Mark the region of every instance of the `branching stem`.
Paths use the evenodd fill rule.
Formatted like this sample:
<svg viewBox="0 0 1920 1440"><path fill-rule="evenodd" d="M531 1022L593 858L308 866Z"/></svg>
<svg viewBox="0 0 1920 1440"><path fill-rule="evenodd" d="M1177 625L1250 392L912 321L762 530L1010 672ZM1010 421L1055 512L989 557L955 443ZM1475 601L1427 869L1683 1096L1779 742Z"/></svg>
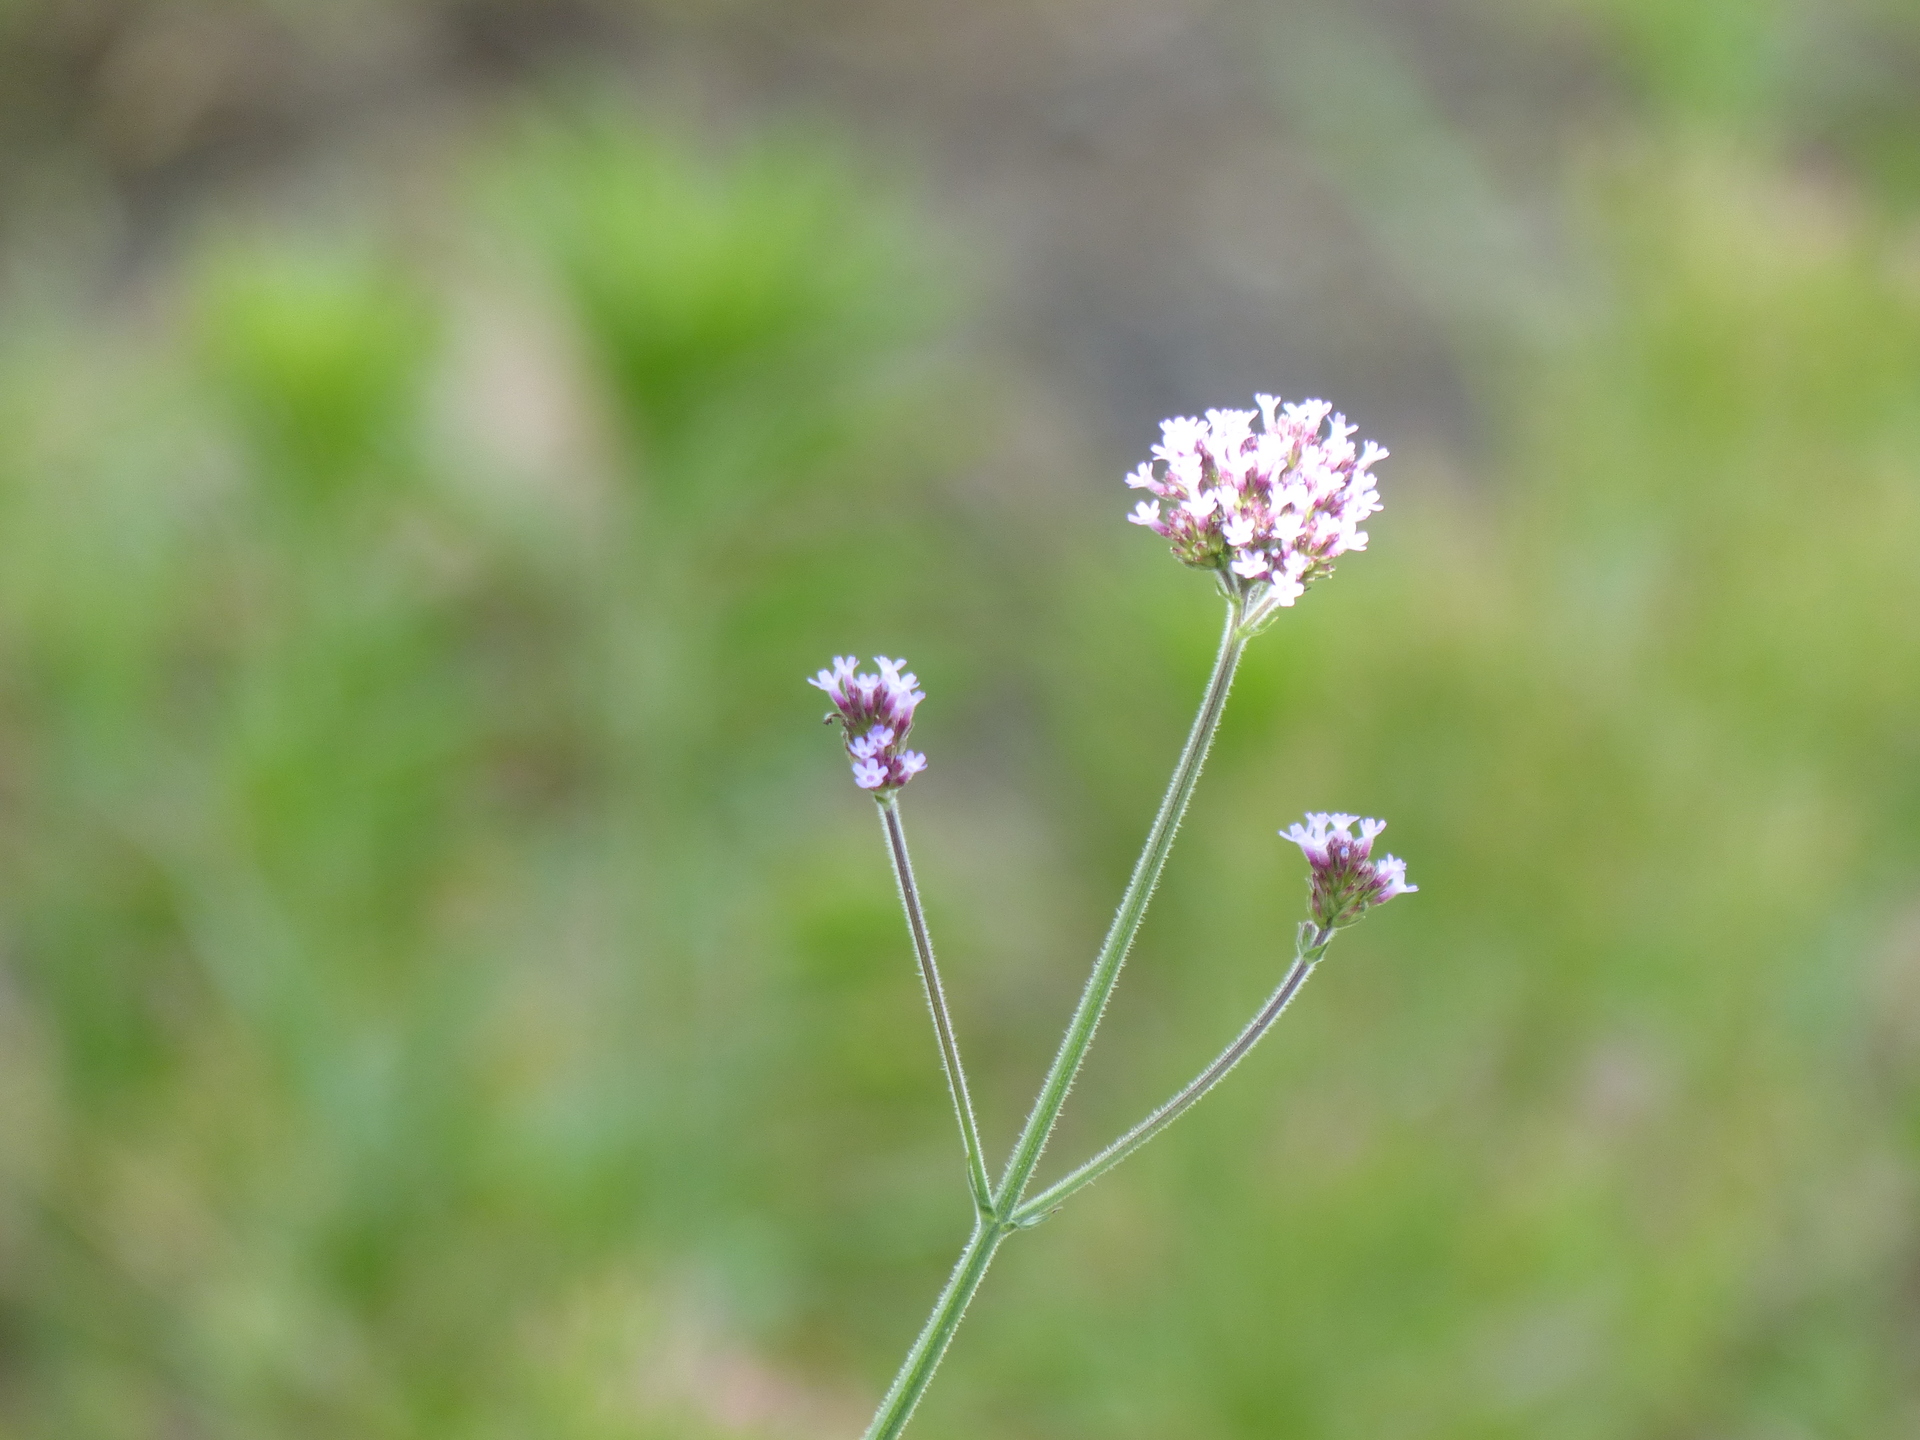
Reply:
<svg viewBox="0 0 1920 1440"><path fill-rule="evenodd" d="M1008 1217L1008 1223L1018 1228L1032 1227L1052 1214L1068 1197L1108 1172L1158 1135L1223 1079L1254 1047L1290 1003L1325 953L1333 932L1325 927L1306 931L1294 963L1271 997L1235 1040L1191 1082L1130 1131L1066 1177L1017 1207Z"/></svg>
<svg viewBox="0 0 1920 1440"><path fill-rule="evenodd" d="M983 1193L984 1169L974 1178L974 1161L979 1144L908 860L895 797L880 802L896 873L921 964L969 1157L969 1171L978 1213L975 1228L947 1284L866 1433L866 1440L892 1440L901 1433L945 1352L1000 1243L1014 1227L1007 1218L1018 1207L1088 1049L1162 871L1224 711L1234 675L1248 639L1244 602L1237 592L1228 587L1225 623L1220 645L1200 707L1143 848L1056 1055L1020 1135L998 1188Z"/></svg>
<svg viewBox="0 0 1920 1440"><path fill-rule="evenodd" d="M1005 1214L1018 1206L1089 1047L1156 886L1222 716L1237 666L1246 646L1241 600L1230 594L1221 642L1203 699L1161 805L1059 1049L1020 1136L994 1198L996 1211Z"/></svg>

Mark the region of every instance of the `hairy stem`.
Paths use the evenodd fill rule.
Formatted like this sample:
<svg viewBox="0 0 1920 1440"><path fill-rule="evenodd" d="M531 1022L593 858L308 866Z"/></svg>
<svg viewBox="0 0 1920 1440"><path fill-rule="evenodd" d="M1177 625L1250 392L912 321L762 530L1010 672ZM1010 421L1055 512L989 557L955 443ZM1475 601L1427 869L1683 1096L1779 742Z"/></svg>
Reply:
<svg viewBox="0 0 1920 1440"><path fill-rule="evenodd" d="M1126 1134L1063 1179L1020 1205L1007 1217L1009 1225L1029 1227L1048 1217L1072 1194L1096 1180L1148 1143L1206 1094L1247 1055L1282 1014L1323 956L1334 932L1326 927L1305 931L1296 958L1280 985L1238 1037L1186 1086Z"/></svg>
<svg viewBox="0 0 1920 1440"><path fill-rule="evenodd" d="M971 1103L965 1073L911 865L897 793L876 797L903 908L917 957L921 978L939 1043L943 1065L965 1151L969 1186L977 1213L985 1218L993 1215L993 1197L980 1136Z"/></svg>
<svg viewBox="0 0 1920 1440"><path fill-rule="evenodd" d="M926 1389L998 1247L1009 1231L1004 1226L981 1217L947 1284L864 1436L864 1440L892 1440L900 1434Z"/></svg>
<svg viewBox="0 0 1920 1440"><path fill-rule="evenodd" d="M1224 710L1232 680L1247 641L1241 631L1242 602L1230 594L1221 643L1202 703L1148 836L1063 1040L1018 1140L993 1202L996 1213L1007 1214L1020 1202L1090 1044L1168 856Z"/></svg>

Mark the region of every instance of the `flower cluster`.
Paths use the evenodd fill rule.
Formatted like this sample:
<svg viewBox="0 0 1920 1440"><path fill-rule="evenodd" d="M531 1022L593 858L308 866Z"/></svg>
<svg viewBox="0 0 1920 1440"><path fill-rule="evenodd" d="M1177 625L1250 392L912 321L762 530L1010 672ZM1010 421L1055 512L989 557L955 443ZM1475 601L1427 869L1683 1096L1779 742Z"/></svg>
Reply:
<svg viewBox="0 0 1920 1440"><path fill-rule="evenodd" d="M1372 841L1385 829L1385 821L1342 814L1308 813L1305 826L1297 823L1281 833L1282 837L1299 845L1310 863L1310 907L1315 924L1330 930L1352 923L1372 907L1419 888L1406 883L1405 862L1387 854L1377 861L1371 858ZM1358 838L1351 832L1357 821Z"/></svg>
<svg viewBox="0 0 1920 1440"><path fill-rule="evenodd" d="M1389 453L1369 440L1358 453L1350 440L1356 428L1319 399L1289 405L1272 396L1256 395L1259 411L1209 409L1204 420L1176 418L1162 422L1162 440L1126 483L1156 498L1141 501L1129 518L1169 540L1174 555L1188 565L1215 570L1237 592L1279 607L1292 605L1310 582L1331 573L1333 560L1346 551L1365 549L1368 536L1359 524L1381 508L1370 467Z"/></svg>
<svg viewBox="0 0 1920 1440"><path fill-rule="evenodd" d="M857 786L880 795L899 789L928 764L923 754L902 748L912 726L915 709L925 697L912 673L902 673L906 661L876 657L879 674L856 674L856 656L835 657L832 670L823 669L808 683L825 692L836 707L825 719L841 725Z"/></svg>

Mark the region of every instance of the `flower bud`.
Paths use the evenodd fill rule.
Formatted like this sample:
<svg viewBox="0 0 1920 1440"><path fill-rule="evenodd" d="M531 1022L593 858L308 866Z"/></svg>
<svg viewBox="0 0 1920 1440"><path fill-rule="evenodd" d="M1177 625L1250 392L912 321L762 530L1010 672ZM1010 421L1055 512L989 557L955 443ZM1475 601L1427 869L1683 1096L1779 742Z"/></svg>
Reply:
<svg viewBox="0 0 1920 1440"><path fill-rule="evenodd" d="M903 748L918 704L926 697L917 688L917 676L902 671L906 661L876 657L879 674L856 674L856 656L835 657L831 670L824 669L807 682L826 693L834 705L825 720L840 724L857 786L880 797L898 790L928 764L923 754Z"/></svg>
<svg viewBox="0 0 1920 1440"><path fill-rule="evenodd" d="M1385 821L1342 814L1308 813L1304 825L1297 823L1279 834L1301 847L1310 865L1310 909L1315 925L1331 930L1353 923L1371 908L1401 894L1418 890L1407 883L1405 862L1387 854L1376 861L1371 856L1372 841L1385 829Z"/></svg>

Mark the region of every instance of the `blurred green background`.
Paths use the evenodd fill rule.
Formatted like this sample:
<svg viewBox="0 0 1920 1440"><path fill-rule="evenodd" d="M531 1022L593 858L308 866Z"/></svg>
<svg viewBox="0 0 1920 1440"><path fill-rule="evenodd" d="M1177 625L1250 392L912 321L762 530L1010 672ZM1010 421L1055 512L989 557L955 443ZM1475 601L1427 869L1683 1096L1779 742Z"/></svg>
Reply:
<svg viewBox="0 0 1920 1440"><path fill-rule="evenodd" d="M1255 646L1165 885L1042 1177L1086 1154L1185 1079L1250 1013L1289 956L1304 867L1272 833L1310 807L1384 814L1421 890L1348 937L1264 1050L1165 1140L1005 1253L918 1418L917 1436L1813 1440L1920 1436L1920 25L1905 0L1025 0L973 5L572 0L8 0L0 5L0 1437L711 1440L857 1435L964 1237L968 1210L935 1055L875 825L801 679L834 653L907 655L929 691L908 815L990 1144L1009 1144L1151 813L1212 652L1214 597L1122 516L1158 418L1274 391L1328 395L1391 449L1373 541Z"/></svg>

